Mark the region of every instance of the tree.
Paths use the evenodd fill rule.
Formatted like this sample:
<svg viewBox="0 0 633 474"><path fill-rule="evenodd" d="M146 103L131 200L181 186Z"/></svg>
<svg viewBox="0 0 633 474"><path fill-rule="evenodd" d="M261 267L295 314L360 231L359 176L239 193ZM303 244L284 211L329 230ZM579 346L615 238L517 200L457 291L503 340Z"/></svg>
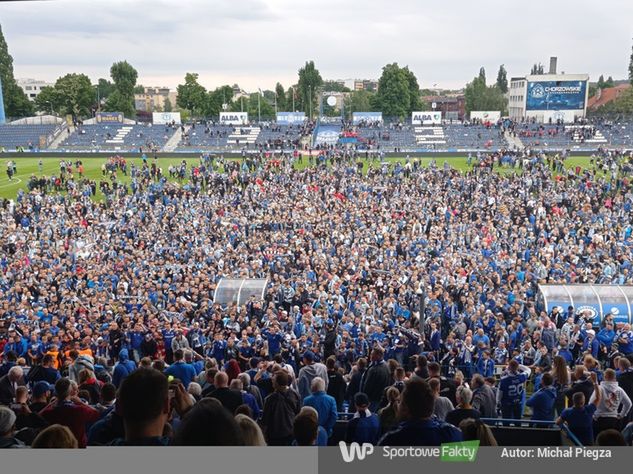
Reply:
<svg viewBox="0 0 633 474"><path fill-rule="evenodd" d="M134 92L138 73L135 68L130 65L127 61L115 62L111 67L110 72L114 85L114 90L108 98L106 102L106 110L111 111L121 112L127 117L133 117L135 114L135 109Z"/></svg>
<svg viewBox="0 0 633 474"><path fill-rule="evenodd" d="M486 86L485 79L482 75L480 69L480 74L476 77L467 85L464 93L466 102L465 106L467 114L473 111L500 111L504 116L507 112L507 101L501 89L496 84L489 87Z"/></svg>
<svg viewBox="0 0 633 474"><path fill-rule="evenodd" d="M100 78L97 85L98 89L98 95L101 100L105 100L113 93L115 88L113 83L104 78Z"/></svg>
<svg viewBox="0 0 633 474"><path fill-rule="evenodd" d="M219 114L224 108L224 104L230 107L233 95L233 87L226 85L209 92L207 95L205 105L203 109L204 115L207 117L212 117L219 116Z"/></svg>
<svg viewBox="0 0 633 474"><path fill-rule="evenodd" d="M508 92L508 85L507 72L503 63L499 68L496 83L497 86L501 91L504 94Z"/></svg>
<svg viewBox="0 0 633 474"><path fill-rule="evenodd" d="M613 80L612 76L609 76L607 80L605 82L605 88L611 88L615 86L614 80Z"/></svg>
<svg viewBox="0 0 633 474"><path fill-rule="evenodd" d="M208 99L206 89L198 83L198 79L199 75L196 73L186 73L185 78L185 83L177 86L177 105L181 108L185 109L191 112L192 116L202 113L203 110Z"/></svg>
<svg viewBox="0 0 633 474"><path fill-rule="evenodd" d="M532 68L530 74L533 75L540 75L544 74L544 67L540 62L537 64L535 63Z"/></svg>
<svg viewBox="0 0 633 474"><path fill-rule="evenodd" d="M6 116L16 118L28 116L33 114L33 105L29 100L27 96L17 83L14 76L13 65L13 57L9 54L7 44L0 26L0 79L2 83L2 91Z"/></svg>
<svg viewBox="0 0 633 474"><path fill-rule="evenodd" d="M351 112L367 112L372 111L372 100L375 94L368 91L363 90L359 90L351 93L348 100L346 102L346 108Z"/></svg>
<svg viewBox="0 0 633 474"><path fill-rule="evenodd" d="M58 78L54 86L42 89L35 102L38 110L48 112L51 108L63 115L69 114L75 117L85 117L91 115L91 107L94 103L95 93L93 86L89 77L83 74L70 73L62 77Z"/></svg>
<svg viewBox="0 0 633 474"><path fill-rule="evenodd" d="M629 67L629 79L632 86L633 86L633 46L630 58Z"/></svg>
<svg viewBox="0 0 633 474"><path fill-rule="evenodd" d="M134 86L134 94L144 94L145 92L145 87L141 84L137 84L139 85Z"/></svg>
<svg viewBox="0 0 633 474"><path fill-rule="evenodd" d="M404 66L403 70L407 78L409 86L409 104L408 113L415 111L420 111L422 103L420 89L419 84L416 77L413 72L409 70L408 66Z"/></svg>
<svg viewBox="0 0 633 474"><path fill-rule="evenodd" d="M306 113L310 119L316 108L319 90L323 84L323 80L313 61L309 61L298 71L299 79L297 89L299 102L298 107Z"/></svg>
<svg viewBox="0 0 633 474"><path fill-rule="evenodd" d="M631 87L622 92L615 100L608 103L604 105L597 109L596 114L610 114L608 115L618 114L629 115L633 113L633 87Z"/></svg>
<svg viewBox="0 0 633 474"><path fill-rule="evenodd" d="M278 111L286 111L288 106L287 107L286 95L282 83L277 82L275 89L277 108Z"/></svg>
<svg viewBox="0 0 633 474"><path fill-rule="evenodd" d="M166 97L163 104L165 113L166 112L172 112L173 108L171 101L169 98L170 97Z"/></svg>
<svg viewBox="0 0 633 474"><path fill-rule="evenodd" d="M385 117L405 117L410 111L411 98L409 76L405 70L399 67L397 63L392 63L383 67L382 73L378 83L378 90L375 97L375 104Z"/></svg>
<svg viewBox="0 0 633 474"><path fill-rule="evenodd" d="M332 92L351 92L351 90L343 84L341 84L338 82L329 80L324 82L323 86L323 90L325 91Z"/></svg>
<svg viewBox="0 0 633 474"><path fill-rule="evenodd" d="M486 77L485 68L482 66L480 69L478 78L479 77L482 81L485 86L486 84Z"/></svg>
<svg viewBox="0 0 633 474"><path fill-rule="evenodd" d="M604 89L605 87L604 75L600 75L597 83L597 87L600 89Z"/></svg>

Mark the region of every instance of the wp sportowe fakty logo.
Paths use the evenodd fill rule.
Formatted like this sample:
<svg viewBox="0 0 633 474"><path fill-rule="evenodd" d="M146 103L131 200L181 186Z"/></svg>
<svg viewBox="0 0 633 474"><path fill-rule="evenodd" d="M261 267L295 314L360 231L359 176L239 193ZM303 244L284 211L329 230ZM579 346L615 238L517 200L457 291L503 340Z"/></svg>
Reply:
<svg viewBox="0 0 633 474"><path fill-rule="evenodd" d="M357 459L360 461L363 460L374 452L374 446L369 443L364 443L361 445L355 441L348 446L344 441L340 441L339 445L343 459L346 463L350 463Z"/></svg>

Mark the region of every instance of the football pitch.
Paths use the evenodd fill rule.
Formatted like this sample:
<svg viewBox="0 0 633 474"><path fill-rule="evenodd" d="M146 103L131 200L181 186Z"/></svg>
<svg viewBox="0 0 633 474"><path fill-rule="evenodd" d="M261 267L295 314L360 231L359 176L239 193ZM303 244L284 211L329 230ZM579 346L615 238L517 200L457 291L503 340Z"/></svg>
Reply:
<svg viewBox="0 0 633 474"><path fill-rule="evenodd" d="M97 200L104 199L98 185L101 180L109 180L107 176L102 175L101 166L108 158L77 154L78 155L24 157L14 158L2 158L2 173L0 177L0 197L11 199L15 198L19 189L28 190L28 182L32 175L38 176L57 176L59 172L59 166L60 160L69 160L74 164L78 159L84 164L84 177L97 182ZM469 171L473 167L468 165L466 157L447 156L434 157L410 158L420 160L423 166L428 166L431 161L435 160L437 167L443 167L445 160L453 168L463 172ZM168 165L178 165L183 161L187 162L188 171L192 166L200 164L199 158L186 158L175 156L159 156L158 165L162 170L164 175L168 176ZM589 157L570 157L565 163L566 168L579 166L585 169L590 167ZM6 173L8 161L15 161L18 170L10 181ZM369 167L378 167L382 164L380 160L362 158L365 172ZM400 157L387 158L383 161L391 163L406 162L406 156ZM294 163L297 170L309 167L308 158L304 156L302 163ZM126 158L128 165L135 164L140 168L143 160L139 158ZM128 177L118 172L117 180L122 183L129 183L131 179L128 172ZM519 173L520 169L498 168L499 172L506 173ZM154 159L149 157L147 161L150 165ZM235 158L232 160L241 160L241 158ZM42 160L41 171L39 164Z"/></svg>

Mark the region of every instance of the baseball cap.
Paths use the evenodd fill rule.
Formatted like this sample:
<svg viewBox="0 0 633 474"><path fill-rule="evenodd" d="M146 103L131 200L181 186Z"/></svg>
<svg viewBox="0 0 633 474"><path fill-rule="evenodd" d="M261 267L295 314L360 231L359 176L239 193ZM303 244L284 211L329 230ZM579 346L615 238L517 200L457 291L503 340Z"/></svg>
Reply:
<svg viewBox="0 0 633 474"><path fill-rule="evenodd" d="M309 361L314 361L314 354L313 352L308 350L303 354L303 358Z"/></svg>
<svg viewBox="0 0 633 474"><path fill-rule="evenodd" d="M32 393L34 397L39 397L50 391L54 391L54 387L52 386L47 382L43 380L41 380L34 384L33 388L32 389Z"/></svg>

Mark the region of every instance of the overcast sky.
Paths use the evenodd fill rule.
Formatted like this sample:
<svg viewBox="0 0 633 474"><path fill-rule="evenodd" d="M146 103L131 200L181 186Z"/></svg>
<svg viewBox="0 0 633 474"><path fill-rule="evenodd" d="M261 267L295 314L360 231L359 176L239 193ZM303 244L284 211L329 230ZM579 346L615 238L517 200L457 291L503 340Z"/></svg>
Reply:
<svg viewBox="0 0 633 474"><path fill-rule="evenodd" d="M139 84L176 87L186 72L199 72L201 84L209 88L236 82L248 90L272 88L278 80L286 87L296 82L298 68L308 60L314 60L324 79L378 78L384 65L394 61L412 68L422 87L459 88L474 77L483 64L490 81L494 81L500 63L504 63L510 76L527 74L533 63L540 61L547 67L550 55L559 57L559 72L589 73L593 81L601 74L617 79L626 77L633 33L633 0L615 0L602 5L590 0L533 0L529 2L478 0L313 0L54 0L46 2L0 2L0 21L14 61L16 77L27 77L52 81L68 72L82 72L94 79L108 76L111 62L126 59L139 71Z"/></svg>

